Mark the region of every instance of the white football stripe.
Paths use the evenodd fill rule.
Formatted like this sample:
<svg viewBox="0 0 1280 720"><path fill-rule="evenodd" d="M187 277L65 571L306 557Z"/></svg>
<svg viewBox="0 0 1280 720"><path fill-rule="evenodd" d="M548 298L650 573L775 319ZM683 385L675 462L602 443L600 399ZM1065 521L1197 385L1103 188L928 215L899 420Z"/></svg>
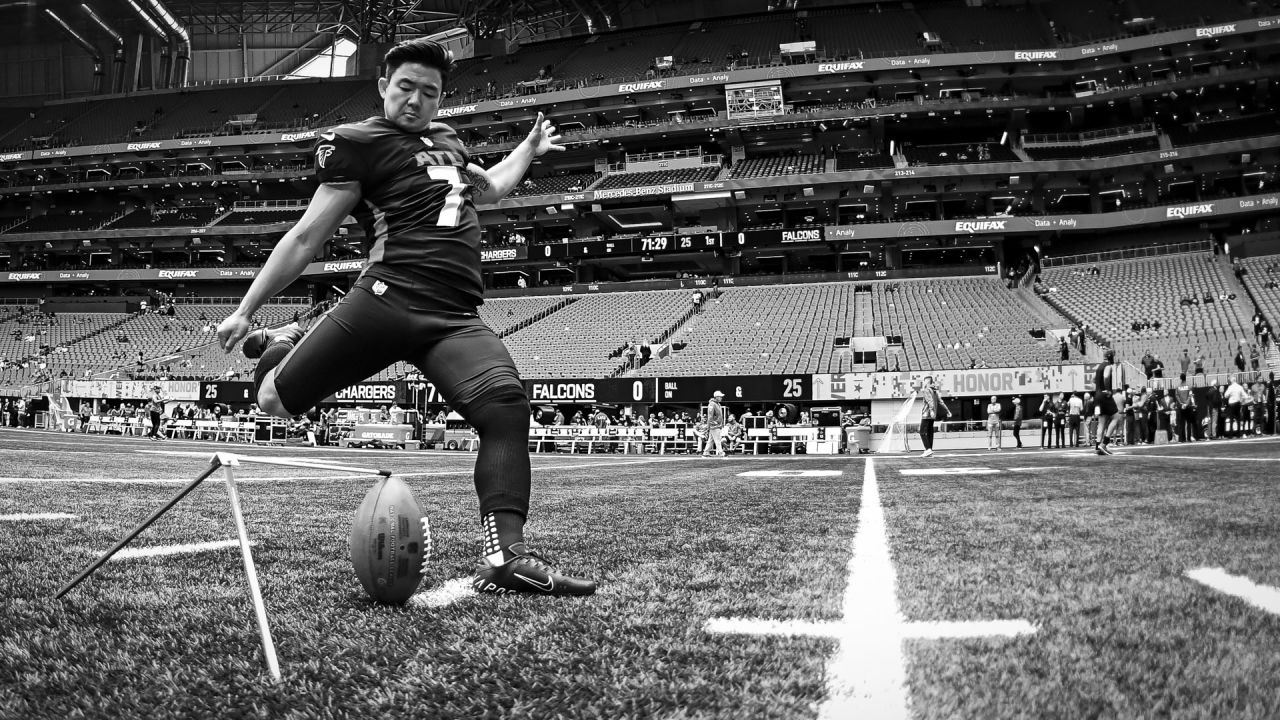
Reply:
<svg viewBox="0 0 1280 720"><path fill-rule="evenodd" d="M982 467L959 467L957 468L933 468L899 469L897 472L902 475L915 476L958 475L975 475L998 474L1000 470Z"/></svg>
<svg viewBox="0 0 1280 720"><path fill-rule="evenodd" d="M200 553L235 548L240 544L237 539L226 540L176 545L144 547L138 548L125 548L114 555L110 560L115 561L141 558ZM258 544L251 541L250 546Z"/></svg>
<svg viewBox="0 0 1280 720"><path fill-rule="evenodd" d="M474 592L471 585L472 579L465 577L449 580L437 587L427 591L415 594L410 601L414 606L430 608L441 608L449 606Z"/></svg>
<svg viewBox="0 0 1280 720"><path fill-rule="evenodd" d="M77 515L65 513L23 513L15 514L0 515L0 521L20 521L43 520L62 520L77 519Z"/></svg>
<svg viewBox="0 0 1280 720"><path fill-rule="evenodd" d="M1280 588L1255 583L1247 577L1229 574L1223 568L1200 568L1186 572L1188 577L1223 593L1243 600L1252 606L1280 616Z"/></svg>

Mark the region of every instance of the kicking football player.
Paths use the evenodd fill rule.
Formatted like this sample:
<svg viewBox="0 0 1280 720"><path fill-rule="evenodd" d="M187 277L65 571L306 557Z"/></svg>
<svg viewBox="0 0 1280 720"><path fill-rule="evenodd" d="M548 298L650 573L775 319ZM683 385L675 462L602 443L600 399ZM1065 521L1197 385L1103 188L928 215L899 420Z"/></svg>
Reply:
<svg viewBox="0 0 1280 720"><path fill-rule="evenodd" d="M259 359L254 375L257 402L262 411L284 418L304 412L329 394L361 381L401 359L414 364L478 432L481 442L474 473L484 534L484 546L473 585L479 592L587 595L595 591L595 581L566 575L525 545L523 530L530 502L529 405L521 379L505 346L476 313L483 296L480 253L481 232L475 205L496 202L515 187L535 157L564 148L554 126L540 114L526 139L501 162L486 170L475 164L451 127L433 121L453 62L451 52L438 43L423 39L402 42L386 53L384 75L377 80L384 115L322 132L314 150L318 187L303 217L278 243L235 312L220 324L217 336L228 353L250 332L250 317L266 301L296 280L349 213L365 229L368 264L348 294L305 333L295 324L273 332L258 331L245 340L245 354Z"/></svg>

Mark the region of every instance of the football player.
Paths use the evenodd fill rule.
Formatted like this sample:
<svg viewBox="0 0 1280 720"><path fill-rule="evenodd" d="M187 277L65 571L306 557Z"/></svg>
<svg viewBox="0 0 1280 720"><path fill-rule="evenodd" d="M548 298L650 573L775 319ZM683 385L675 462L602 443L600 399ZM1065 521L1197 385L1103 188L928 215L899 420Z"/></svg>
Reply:
<svg viewBox="0 0 1280 720"><path fill-rule="evenodd" d="M515 187L535 157L564 148L554 126L540 112L530 134L503 161L486 170L477 165L450 126L433 122L453 63L452 52L434 41L419 39L399 43L386 54L377 89L383 100L383 115L323 131L314 149L318 187L303 217L278 243L235 312L220 324L217 336L228 353L249 333L252 314L268 299L297 279L349 213L364 227L368 263L348 294L306 332L295 324L272 332L259 330L245 340L245 353L259 359L254 376L257 403L263 411L282 418L302 413L327 396L402 360L412 363L439 389L446 401L476 429L481 441L474 473L485 543L473 585L479 592L587 595L595 591L595 581L566 575L525 545L523 530L530 502L529 403L517 369L504 345L476 313L483 296L477 204L497 202Z"/></svg>
<svg viewBox="0 0 1280 720"><path fill-rule="evenodd" d="M1123 426L1124 415L1120 411L1124 404L1124 389L1122 367L1114 362L1115 355L1113 350L1107 350L1104 355L1105 362L1097 366L1094 379L1095 391L1097 398L1094 411L1098 419L1098 433L1095 444L1095 452L1099 455L1112 455L1109 445L1111 435Z"/></svg>

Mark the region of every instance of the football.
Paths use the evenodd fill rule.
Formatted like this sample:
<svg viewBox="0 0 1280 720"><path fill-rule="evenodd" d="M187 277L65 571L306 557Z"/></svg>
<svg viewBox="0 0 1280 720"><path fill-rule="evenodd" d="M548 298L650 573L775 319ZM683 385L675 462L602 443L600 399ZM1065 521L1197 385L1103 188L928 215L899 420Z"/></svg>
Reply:
<svg viewBox="0 0 1280 720"><path fill-rule="evenodd" d="M407 485L396 477L385 477L368 491L356 512L349 539L351 561L356 574L364 588L375 601L388 604L404 604L420 584L422 563L430 557L431 543L429 526Z"/></svg>

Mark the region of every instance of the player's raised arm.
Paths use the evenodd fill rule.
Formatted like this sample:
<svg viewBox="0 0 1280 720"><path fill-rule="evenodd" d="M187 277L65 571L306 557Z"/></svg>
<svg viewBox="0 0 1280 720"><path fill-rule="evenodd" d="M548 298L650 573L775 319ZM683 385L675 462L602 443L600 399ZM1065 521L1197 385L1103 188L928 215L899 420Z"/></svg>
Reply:
<svg viewBox="0 0 1280 720"><path fill-rule="evenodd" d="M274 248L265 264L235 311L218 326L217 334L223 350L229 353L251 328L251 317L259 307L298 278L324 242L331 237L359 200L361 195L359 182L324 183L317 188L305 213L295 226L287 232Z"/></svg>
<svg viewBox="0 0 1280 720"><path fill-rule="evenodd" d="M498 201L511 192L522 179L533 159L551 151L565 151L554 124L540 112L528 136L502 161L487 170L473 164L468 165L467 172L472 178L472 184L479 190L474 200L478 204L486 204Z"/></svg>

